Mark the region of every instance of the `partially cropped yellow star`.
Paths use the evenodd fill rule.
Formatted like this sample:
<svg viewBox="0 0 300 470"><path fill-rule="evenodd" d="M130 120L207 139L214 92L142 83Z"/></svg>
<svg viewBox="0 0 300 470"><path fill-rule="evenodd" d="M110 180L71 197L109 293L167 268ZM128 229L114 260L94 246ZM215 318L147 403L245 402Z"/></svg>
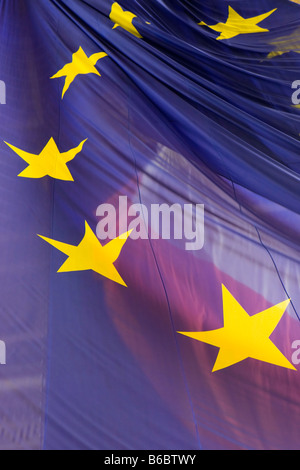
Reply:
<svg viewBox="0 0 300 470"><path fill-rule="evenodd" d="M261 361L289 369L296 370L295 368L280 351L270 339L271 334L273 333L285 312L290 300L285 301L258 314L250 317L248 314L226 288L224 285L223 288L224 327L220 329L206 332L197 332L193 333L177 332L191 338L220 348L213 372L221 370L238 363L248 358L252 358Z"/></svg>
<svg viewBox="0 0 300 470"><path fill-rule="evenodd" d="M300 28L295 29L290 35L280 37L270 43L275 49L267 56L269 59L287 54L292 52L300 54Z"/></svg>
<svg viewBox="0 0 300 470"><path fill-rule="evenodd" d="M124 11L120 5L116 2L114 3L113 3L111 12L109 17L114 24L113 29L118 28L116 27L121 27L130 33L134 35L139 38L142 38L141 34L139 33L133 24L133 19L137 17L138 16L128 11Z"/></svg>
<svg viewBox="0 0 300 470"><path fill-rule="evenodd" d="M254 17L246 19L241 16L229 5L229 15L226 23L219 23L213 26L208 25L204 22L200 22L199 25L203 25L208 27L213 30L221 33L217 40L223 40L232 38L241 34L247 34L254 33L267 32L270 30L259 27L258 24L275 12L278 9L275 9L267 13Z"/></svg>
<svg viewBox="0 0 300 470"><path fill-rule="evenodd" d="M78 75L95 74L101 77L101 75L95 66L99 60L107 56L105 52L96 53L88 57L82 48L80 47L78 51L73 54L72 62L67 64L59 71L54 75L50 78L53 79L62 77L66 77L64 86L62 94L62 99L72 83Z"/></svg>
<svg viewBox="0 0 300 470"><path fill-rule="evenodd" d="M38 236L51 245L69 257L57 272L60 273L91 270L117 283L127 287L114 265L120 255L122 249L130 235L131 231L130 231L111 241L104 246L102 246L99 240L93 232L87 222L85 224L85 233L84 237L77 247L75 246L64 243L39 235Z"/></svg>
<svg viewBox="0 0 300 470"><path fill-rule="evenodd" d="M87 139L82 142L79 146L64 153L60 153L56 144L52 137L39 155L26 152L6 142L5 143L19 156L29 165L29 166L17 176L21 177L38 179L46 176L65 181L74 181L74 180L67 166L67 163L74 159L78 153L82 151L83 146Z"/></svg>

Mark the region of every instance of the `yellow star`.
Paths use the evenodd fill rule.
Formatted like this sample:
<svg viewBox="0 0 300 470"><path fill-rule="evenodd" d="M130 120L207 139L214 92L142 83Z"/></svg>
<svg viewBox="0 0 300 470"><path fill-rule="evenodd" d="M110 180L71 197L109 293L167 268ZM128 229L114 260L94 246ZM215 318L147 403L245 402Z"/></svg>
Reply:
<svg viewBox="0 0 300 470"><path fill-rule="evenodd" d="M56 144L52 137L39 155L29 153L15 147L9 143L5 142L10 148L26 162L30 165L17 176L21 177L38 179L46 176L65 181L74 181L74 180L67 166L67 163L75 158L77 154L81 152L84 144L87 139L85 140L76 148L64 153L60 153Z"/></svg>
<svg viewBox="0 0 300 470"><path fill-rule="evenodd" d="M91 270L113 281L126 287L127 286L116 269L114 264L120 255L122 249L132 231L127 232L103 246L101 244L99 240L89 226L87 222L85 222L85 233L84 237L78 246L71 245L50 239L40 235L38 236L54 247L69 257L57 272L59 273Z"/></svg>
<svg viewBox="0 0 300 470"><path fill-rule="evenodd" d="M224 286L223 287L224 326L224 327L214 331L190 333L184 332L177 332L183 335L220 348L213 372L223 369L238 363L248 358L251 358L289 369L296 370L293 366L279 350L269 338L277 326L283 315L290 301L290 300L285 301L258 314L250 317L248 314Z"/></svg>
<svg viewBox="0 0 300 470"><path fill-rule="evenodd" d="M54 75L50 78L53 79L62 77L66 77L65 82L64 88L62 94L62 99L69 88L71 84L78 75L95 74L101 77L101 75L95 67L96 63L101 59L108 55L104 52L97 53L92 55L88 58L81 46L78 51L73 54L72 62L67 64L59 71Z"/></svg>
<svg viewBox="0 0 300 470"><path fill-rule="evenodd" d="M272 52L271 51L267 57L267 58L271 59L271 58L284 55L291 52L300 53L300 28L297 28L291 35L285 36L280 37L270 43L271 45L275 47L275 48Z"/></svg>
<svg viewBox="0 0 300 470"><path fill-rule="evenodd" d="M221 33L217 40L229 39L241 34L248 34L253 33L268 32L268 29L264 29L258 26L258 24L268 17L278 9L275 9L269 12L252 18L246 19L241 16L229 5L229 15L226 23L219 23L214 26L210 26L203 22L199 23L199 25L203 25L208 27L216 31Z"/></svg>
<svg viewBox="0 0 300 470"><path fill-rule="evenodd" d="M114 29L118 27L121 27L130 33L134 35L139 38L142 38L141 34L136 29L133 24L133 19L137 17L136 15L128 11L123 11L123 10L120 5L116 2L112 5L112 9L109 17L115 24L113 28Z"/></svg>

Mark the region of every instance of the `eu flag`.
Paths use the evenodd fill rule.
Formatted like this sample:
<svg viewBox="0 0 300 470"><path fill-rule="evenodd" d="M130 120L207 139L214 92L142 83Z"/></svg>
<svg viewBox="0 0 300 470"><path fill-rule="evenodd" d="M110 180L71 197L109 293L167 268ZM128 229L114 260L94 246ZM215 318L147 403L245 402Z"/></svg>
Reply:
<svg viewBox="0 0 300 470"><path fill-rule="evenodd" d="M266 0L193 0L0 0L0 414L0 449L63 450L176 450L299 449L300 279L300 168L299 145L300 123L300 6L298 1Z"/></svg>

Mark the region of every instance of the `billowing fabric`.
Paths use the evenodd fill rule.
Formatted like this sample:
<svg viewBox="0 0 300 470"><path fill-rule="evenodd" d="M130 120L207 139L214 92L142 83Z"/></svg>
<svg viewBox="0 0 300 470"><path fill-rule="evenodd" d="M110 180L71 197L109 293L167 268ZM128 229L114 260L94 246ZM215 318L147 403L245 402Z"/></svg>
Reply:
<svg viewBox="0 0 300 470"><path fill-rule="evenodd" d="M0 0L0 79L6 86L6 104L0 104L0 339L6 346L6 364L0 365L0 449L194 449L299 449L300 385L298 345L300 349L300 213L299 100L300 4L286 0L226 0L98 0ZM171 232L169 239L155 233L157 221L150 218L153 205L193 206L204 205L204 245L187 250L187 240ZM149 214L143 238L133 239L124 220L130 206L143 204L140 222ZM116 229L109 247L99 237L103 205L116 208ZM217 339L202 335L217 330ZM125 240L117 238L126 231ZM187 334L198 333L198 339Z"/></svg>

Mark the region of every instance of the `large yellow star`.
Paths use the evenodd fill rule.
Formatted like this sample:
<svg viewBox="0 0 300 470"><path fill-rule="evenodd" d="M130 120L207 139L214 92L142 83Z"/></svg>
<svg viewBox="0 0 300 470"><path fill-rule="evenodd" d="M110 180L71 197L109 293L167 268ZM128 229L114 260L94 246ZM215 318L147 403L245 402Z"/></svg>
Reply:
<svg viewBox="0 0 300 470"><path fill-rule="evenodd" d="M278 349L270 339L271 335L277 326L283 315L290 301L290 300L285 301L258 314L250 317L227 289L223 285L224 327L220 329L206 332L197 332L193 333L179 332L178 333L197 340L221 348L212 372L223 369L238 363L248 358L251 358L289 369L296 370L295 368Z"/></svg>
<svg viewBox="0 0 300 470"><path fill-rule="evenodd" d="M77 154L81 152L84 144L87 139L85 140L76 148L64 153L60 153L56 144L52 137L39 155L29 153L15 147L9 143L5 142L10 148L26 162L28 163L28 167L17 176L21 177L38 179L36 178L42 178L46 176L65 181L74 181L74 180L67 166L67 163L75 158Z"/></svg>
<svg viewBox="0 0 300 470"><path fill-rule="evenodd" d="M133 19L137 17L136 15L128 11L124 11L120 5L116 2L114 3L113 3L111 12L109 17L115 24L113 28L114 29L118 27L121 27L130 33L134 35L139 38L142 38L141 34L136 29L133 24Z"/></svg>
<svg viewBox="0 0 300 470"><path fill-rule="evenodd" d="M127 287L114 265L120 254L123 247L131 233L130 231L111 241L104 246L102 246L99 240L89 226L87 222L85 222L85 234L78 246L75 246L64 243L39 235L38 236L54 247L69 257L57 272L60 273L91 270L117 283Z"/></svg>
<svg viewBox="0 0 300 470"><path fill-rule="evenodd" d="M247 34L254 33L267 32L270 30L259 27L258 24L275 12L278 9L275 9L267 13L254 17L246 19L241 16L229 5L229 15L226 23L219 23L213 26L208 25L204 22L200 22L199 25L203 25L208 27L213 30L221 33L217 40L222 40L229 39L241 34Z"/></svg>
<svg viewBox="0 0 300 470"><path fill-rule="evenodd" d="M62 77L66 77L64 86L62 94L62 99L69 88L71 84L78 75L95 74L101 77L101 75L95 67L96 63L101 59L107 56L106 52L102 52L94 54L89 57L85 54L84 50L80 47L78 51L74 53L72 58L72 62L67 64L60 70L54 75L50 78L53 79Z"/></svg>

